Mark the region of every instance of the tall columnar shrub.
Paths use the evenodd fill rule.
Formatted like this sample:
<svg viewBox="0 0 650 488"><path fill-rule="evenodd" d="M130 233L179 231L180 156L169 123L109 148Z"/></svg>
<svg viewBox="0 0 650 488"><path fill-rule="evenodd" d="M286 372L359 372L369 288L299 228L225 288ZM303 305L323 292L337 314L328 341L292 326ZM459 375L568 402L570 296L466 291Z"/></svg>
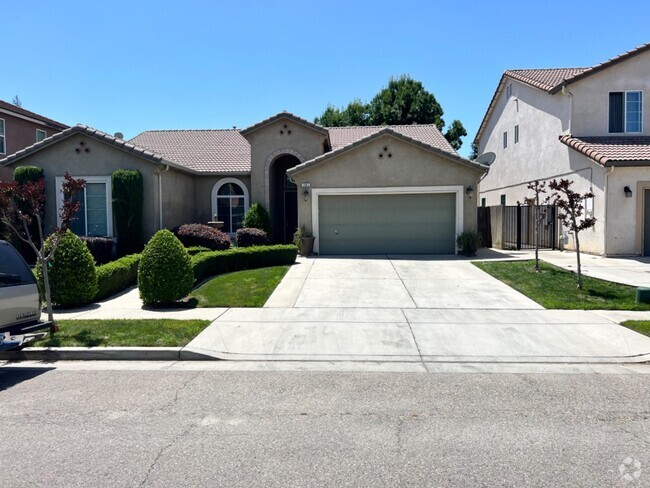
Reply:
<svg viewBox="0 0 650 488"><path fill-rule="evenodd" d="M142 249L143 221L143 179L140 171L120 169L115 171L112 175L112 197L113 213L117 235L117 253L121 256L138 252Z"/></svg>
<svg viewBox="0 0 650 488"><path fill-rule="evenodd" d="M243 227L259 229L269 234L271 229L271 224L270 217L266 209L260 203L254 203L246 213L243 223Z"/></svg>
<svg viewBox="0 0 650 488"><path fill-rule="evenodd" d="M97 281L97 275L93 257L84 242L68 229L65 234L61 236L59 242L49 263L48 271L51 294L52 304L61 307L71 307L84 305L93 301L97 293L98 286ZM45 242L44 246L46 253L50 251L54 243L58 239L56 235L51 235ZM44 281L41 267L36 267L36 276L42 291L44 287Z"/></svg>
<svg viewBox="0 0 650 488"><path fill-rule="evenodd" d="M192 288L194 281L193 271L189 254L181 242L168 230L164 229L157 232L146 245L141 255L138 271L138 285L141 299L145 305L158 305L173 302L183 298L188 295Z"/></svg>
<svg viewBox="0 0 650 488"><path fill-rule="evenodd" d="M14 180L20 184L24 184L27 182L31 182L35 183L44 177L44 172L43 168L35 166L23 166L15 168L13 175Z"/></svg>

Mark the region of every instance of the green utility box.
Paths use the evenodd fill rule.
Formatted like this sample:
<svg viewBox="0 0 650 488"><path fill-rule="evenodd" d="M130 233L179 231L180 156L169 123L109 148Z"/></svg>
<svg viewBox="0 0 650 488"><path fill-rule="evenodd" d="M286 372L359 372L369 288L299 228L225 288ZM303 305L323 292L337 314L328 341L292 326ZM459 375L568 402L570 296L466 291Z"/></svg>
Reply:
<svg viewBox="0 0 650 488"><path fill-rule="evenodd" d="M639 303L650 303L650 288L644 287L639 287L636 291L636 302Z"/></svg>

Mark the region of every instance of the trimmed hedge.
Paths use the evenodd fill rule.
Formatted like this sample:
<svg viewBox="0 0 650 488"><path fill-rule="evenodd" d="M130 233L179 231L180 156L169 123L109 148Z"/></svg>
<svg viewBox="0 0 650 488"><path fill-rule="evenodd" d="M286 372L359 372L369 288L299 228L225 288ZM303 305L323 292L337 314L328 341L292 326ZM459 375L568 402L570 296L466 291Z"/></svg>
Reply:
<svg viewBox="0 0 650 488"><path fill-rule="evenodd" d="M227 272L282 265L289 265L295 262L298 250L294 245L274 245L272 246L259 246L243 248L237 248L224 251L218 251L196 254L191 259L195 280L201 281L209 277Z"/></svg>
<svg viewBox="0 0 650 488"><path fill-rule="evenodd" d="M22 166L15 169L13 175L13 179L22 185L28 182L36 182L43 178L44 178L44 169L40 167L34 166Z"/></svg>
<svg viewBox="0 0 650 488"><path fill-rule="evenodd" d="M169 230L164 229L159 231L149 240L142 253L138 269L138 285L141 299L145 305L154 306L173 302L182 299L190 293L194 281L190 257L183 245Z"/></svg>
<svg viewBox="0 0 650 488"><path fill-rule="evenodd" d="M237 230L236 234L237 242L238 247L264 246L269 244L269 240L268 235L265 231L255 228L243 228Z"/></svg>
<svg viewBox="0 0 650 488"><path fill-rule="evenodd" d="M48 272L52 303L58 307L72 307L84 305L92 302L97 294L97 277L94 259L84 242L68 229L65 234L61 237L52 259L48 266ZM41 266L35 266L35 274L41 290L44 290L44 285ZM44 246L45 250L48 254L56 237L52 235L46 239Z"/></svg>
<svg viewBox="0 0 650 488"><path fill-rule="evenodd" d="M225 250L231 247L230 237L225 233L214 228L203 224L186 224L172 230L175 236L180 240L185 247L201 246L206 247L212 250Z"/></svg>
<svg viewBox="0 0 650 488"><path fill-rule="evenodd" d="M98 292L95 297L95 301L102 300L118 293L136 284L138 269L140 258L140 254L133 254L121 258L115 261L97 267Z"/></svg>
<svg viewBox="0 0 650 488"><path fill-rule="evenodd" d="M111 238L103 237L88 237L82 236L81 238L86 244L97 264L104 264L112 260L113 241Z"/></svg>
<svg viewBox="0 0 650 488"><path fill-rule="evenodd" d="M117 252L120 257L141 251L143 246L143 178L140 171L121 169L114 171L111 178L112 192L112 202L117 238Z"/></svg>
<svg viewBox="0 0 650 488"><path fill-rule="evenodd" d="M187 251L190 256L193 256L200 253L207 252L211 252L211 249L208 248L203 246L191 246L186 248Z"/></svg>

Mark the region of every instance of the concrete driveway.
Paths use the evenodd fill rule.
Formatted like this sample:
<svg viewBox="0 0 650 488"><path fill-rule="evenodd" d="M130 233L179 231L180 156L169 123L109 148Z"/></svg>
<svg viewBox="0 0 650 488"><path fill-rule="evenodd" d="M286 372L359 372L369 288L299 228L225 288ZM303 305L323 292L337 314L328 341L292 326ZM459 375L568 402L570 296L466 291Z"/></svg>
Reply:
<svg viewBox="0 0 650 488"><path fill-rule="evenodd" d="M498 362L559 363L622 363L650 361L650 339L623 327L596 312L548 310L483 272L464 259L452 256L444 258L324 258L302 259L291 269L262 309L229 309L187 346L185 351L225 359L267 360L410 362L424 365L445 362L481 363Z"/></svg>

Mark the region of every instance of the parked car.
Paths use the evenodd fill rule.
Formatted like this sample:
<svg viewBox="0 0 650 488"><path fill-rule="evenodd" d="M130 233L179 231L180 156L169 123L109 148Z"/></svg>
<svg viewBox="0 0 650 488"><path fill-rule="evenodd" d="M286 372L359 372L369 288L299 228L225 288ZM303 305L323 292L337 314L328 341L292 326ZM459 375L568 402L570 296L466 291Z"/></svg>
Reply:
<svg viewBox="0 0 650 488"><path fill-rule="evenodd" d="M28 265L16 250L8 242L0 240L0 351L20 348L35 339L43 337L52 326L51 323L41 321L41 305L40 296L36 280Z"/></svg>

